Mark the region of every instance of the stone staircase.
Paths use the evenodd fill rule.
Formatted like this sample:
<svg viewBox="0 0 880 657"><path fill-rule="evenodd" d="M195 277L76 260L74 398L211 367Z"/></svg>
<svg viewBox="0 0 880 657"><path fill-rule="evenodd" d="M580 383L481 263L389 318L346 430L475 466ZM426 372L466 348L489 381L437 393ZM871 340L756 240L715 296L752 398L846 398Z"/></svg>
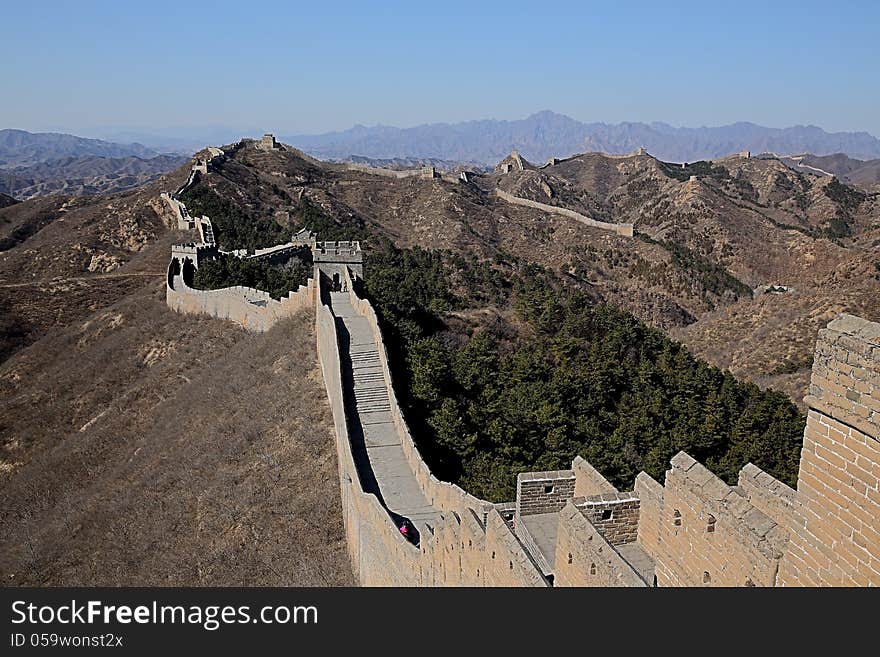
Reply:
<svg viewBox="0 0 880 657"><path fill-rule="evenodd" d="M390 395L382 370L379 351L368 320L357 313L352 305L347 292L332 292L330 296L330 308L336 318L339 339L346 412L352 438L352 449L365 490L375 493L396 522L405 517L414 525L421 536L436 525L441 514L428 502L405 458L399 435L392 420Z"/></svg>

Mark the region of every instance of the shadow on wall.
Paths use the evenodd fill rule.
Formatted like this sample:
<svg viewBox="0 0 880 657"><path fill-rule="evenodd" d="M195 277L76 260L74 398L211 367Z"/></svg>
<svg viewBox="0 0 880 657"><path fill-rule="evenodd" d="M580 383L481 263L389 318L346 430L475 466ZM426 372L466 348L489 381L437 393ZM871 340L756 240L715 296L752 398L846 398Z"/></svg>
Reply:
<svg viewBox="0 0 880 657"><path fill-rule="evenodd" d="M183 281L187 287L192 287L194 279L195 271L195 267L192 261L188 258L184 260L182 268L182 277Z"/></svg>
<svg viewBox="0 0 880 657"><path fill-rule="evenodd" d="M176 258L171 261L168 268L166 282L168 287L173 290L174 288L174 279L180 275L181 269L179 261Z"/></svg>

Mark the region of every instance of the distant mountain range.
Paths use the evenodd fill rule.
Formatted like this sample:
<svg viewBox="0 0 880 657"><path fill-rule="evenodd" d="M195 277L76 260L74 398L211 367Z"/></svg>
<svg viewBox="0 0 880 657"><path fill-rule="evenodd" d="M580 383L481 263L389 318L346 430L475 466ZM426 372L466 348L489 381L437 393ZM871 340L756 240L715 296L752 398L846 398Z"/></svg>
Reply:
<svg viewBox="0 0 880 657"><path fill-rule="evenodd" d="M85 138L63 133L32 133L21 130L3 129L0 133L0 168L6 168L22 166L30 166L38 163L70 157L92 156L117 158L132 156L147 160L160 154L154 150L138 143L124 144Z"/></svg>
<svg viewBox="0 0 880 657"><path fill-rule="evenodd" d="M719 158L743 150L784 154L810 153L821 155L841 153L863 160L880 158L880 140L865 132L847 132L829 133L815 126L797 126L786 128L770 128L744 122L718 127L678 128L662 123L586 123L549 111L542 111L519 121L480 120L453 124L428 124L404 129L385 126L366 127L359 125L344 131L313 135L280 136L281 140L322 159L346 159L356 156L374 159L414 158L495 164L515 148L528 160L541 163L552 157L561 157L593 151L623 155L644 146L653 156L666 161L680 162Z"/></svg>
<svg viewBox="0 0 880 657"><path fill-rule="evenodd" d="M60 193L82 195L119 191L139 186L184 163L189 157L177 155L165 155L139 143L123 144L59 133L32 133L20 130L0 129L0 192L21 199Z"/></svg>

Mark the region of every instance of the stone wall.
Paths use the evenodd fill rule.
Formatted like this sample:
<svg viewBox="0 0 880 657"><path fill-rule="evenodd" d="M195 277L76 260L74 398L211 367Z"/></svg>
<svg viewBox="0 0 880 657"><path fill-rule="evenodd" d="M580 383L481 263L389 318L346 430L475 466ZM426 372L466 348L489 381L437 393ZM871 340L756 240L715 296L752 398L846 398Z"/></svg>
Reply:
<svg viewBox="0 0 880 657"><path fill-rule="evenodd" d="M426 168L410 169L400 170L372 167L364 164L354 163L344 163L345 170L374 175L395 179L403 179L412 177L429 178L434 178L433 171L433 167L430 167L432 174L428 175Z"/></svg>
<svg viewBox="0 0 880 657"><path fill-rule="evenodd" d="M641 471L635 480L634 493L640 500L639 521L637 537L637 542L648 555L656 561L660 546L660 531L664 500L664 487L646 473Z"/></svg>
<svg viewBox="0 0 880 657"><path fill-rule="evenodd" d="M230 320L249 330L264 333L280 320L292 316L305 308L313 308L315 301L315 286L314 279L309 279L308 284L278 300L272 299L268 293L256 289L238 286L213 290L201 290L192 288L185 283L183 275L174 275L173 267L176 261L172 260L169 266L166 288L166 303L172 310L184 314L204 314L217 318Z"/></svg>
<svg viewBox="0 0 880 657"><path fill-rule="evenodd" d="M778 566L788 539L788 532L771 518L750 504L743 494L727 485L683 451L671 460L672 467L666 474L658 544L655 551L656 574L658 586L774 586Z"/></svg>
<svg viewBox="0 0 880 657"><path fill-rule="evenodd" d="M485 516L493 505L469 494L455 484L441 481L434 476L421 456L410 433L399 405L393 385L387 352L379 327L376 314L369 301L360 298L354 292L354 285L347 270L345 274L346 283L352 305L358 313L368 319L371 330L379 346L379 357L384 379L388 388L392 418L396 429L400 435L402 447L408 463L415 475L420 487L432 505L443 511L458 512L466 508L478 510L481 515Z"/></svg>
<svg viewBox="0 0 880 657"><path fill-rule="evenodd" d="M393 389L387 355L376 315L370 303L355 294L352 280L346 271L346 288L355 311L367 318L379 346L380 363L389 393L392 415L407 461L430 503L443 513L441 520L423 535L418 549L404 539L374 494L364 492L355 466L345 416L336 330L331 310L319 301L316 312L316 329L319 357L334 417L347 542L355 573L362 585L439 586L454 585L477 586L545 586L549 584L503 518L493 505L470 495L457 486L435 479L416 448L405 422ZM322 277L317 277L319 289L315 297L321 300Z"/></svg>
<svg viewBox="0 0 880 657"><path fill-rule="evenodd" d="M880 437L880 324L869 322L851 315L842 315L818 333L809 394L805 399L807 405L852 427L867 435Z"/></svg>
<svg viewBox="0 0 880 657"><path fill-rule="evenodd" d="M779 525L791 529L795 523L794 519L797 508L797 495L795 490L776 479L753 464L749 463L739 473L738 486L751 504L771 518Z"/></svg>
<svg viewBox="0 0 880 657"><path fill-rule="evenodd" d="M633 236L633 224L617 224L595 220L569 209L545 204L535 201L514 196L500 189L496 189L496 193L498 197L512 204L528 207L542 211L561 215L575 220L587 226L597 228L614 232L622 236L629 237Z"/></svg>
<svg viewBox="0 0 880 657"><path fill-rule="evenodd" d="M634 587L643 587L647 585L630 565L589 521L573 502L569 501L560 512L556 546L554 581L554 586L613 587L623 586Z"/></svg>
<svg viewBox="0 0 880 657"><path fill-rule="evenodd" d="M800 465L794 518L791 524L791 540L780 570L779 583L783 585L838 586L880 584L880 324L843 314L819 332L809 394L805 399L809 408Z"/></svg>
<svg viewBox="0 0 880 657"><path fill-rule="evenodd" d="M880 444L877 439L816 410L809 410L799 473L797 496L800 503L791 526L791 540L780 570L780 584L808 586L859 586L880 584L880 493L877 488L880 475Z"/></svg>
<svg viewBox="0 0 880 657"><path fill-rule="evenodd" d="M580 456L576 456L572 465L572 469L575 476L575 482L574 497L586 497L594 495L600 495L604 493L618 493L617 489L588 462Z"/></svg>
<svg viewBox="0 0 880 657"><path fill-rule="evenodd" d="M598 532L612 545L620 545L637 541L639 519L640 501L634 493L605 493L605 494L581 498L574 498L572 501Z"/></svg>
<svg viewBox="0 0 880 657"><path fill-rule="evenodd" d="M517 516L521 516L557 512L574 496L575 486L575 476L572 470L558 471L519 473L517 477L516 512Z"/></svg>
<svg viewBox="0 0 880 657"><path fill-rule="evenodd" d="M205 260L209 260L217 257L218 253L216 246L202 243L191 243L185 244L172 245L171 261L176 260L181 264L187 262L191 263L193 267L197 269Z"/></svg>
<svg viewBox="0 0 880 657"><path fill-rule="evenodd" d="M176 223L176 227L180 230L187 230L195 227L195 220L189 216L184 204L166 192L162 192L160 197L169 207Z"/></svg>
<svg viewBox="0 0 880 657"><path fill-rule="evenodd" d="M417 583L415 563L418 559L418 549L403 538L375 496L364 492L351 450L342 389L341 366L334 318L328 307L318 302L316 309L316 337L318 354L334 423L343 518L349 554L354 574L365 585L413 585Z"/></svg>

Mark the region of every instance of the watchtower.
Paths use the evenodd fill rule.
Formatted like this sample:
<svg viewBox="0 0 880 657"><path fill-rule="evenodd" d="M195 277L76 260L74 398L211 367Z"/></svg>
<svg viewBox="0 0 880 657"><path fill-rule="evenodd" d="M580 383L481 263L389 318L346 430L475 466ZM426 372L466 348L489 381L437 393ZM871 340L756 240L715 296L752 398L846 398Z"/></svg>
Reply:
<svg viewBox="0 0 880 657"><path fill-rule="evenodd" d="M327 241L325 242L316 242L312 247L313 262L319 273L327 277L333 289L340 290L344 289L345 273L346 268L358 277L363 277L363 254L359 241Z"/></svg>
<svg viewBox="0 0 880 657"><path fill-rule="evenodd" d="M265 150L273 150L278 148L278 145L272 133L265 133L262 138L258 144L258 148Z"/></svg>

